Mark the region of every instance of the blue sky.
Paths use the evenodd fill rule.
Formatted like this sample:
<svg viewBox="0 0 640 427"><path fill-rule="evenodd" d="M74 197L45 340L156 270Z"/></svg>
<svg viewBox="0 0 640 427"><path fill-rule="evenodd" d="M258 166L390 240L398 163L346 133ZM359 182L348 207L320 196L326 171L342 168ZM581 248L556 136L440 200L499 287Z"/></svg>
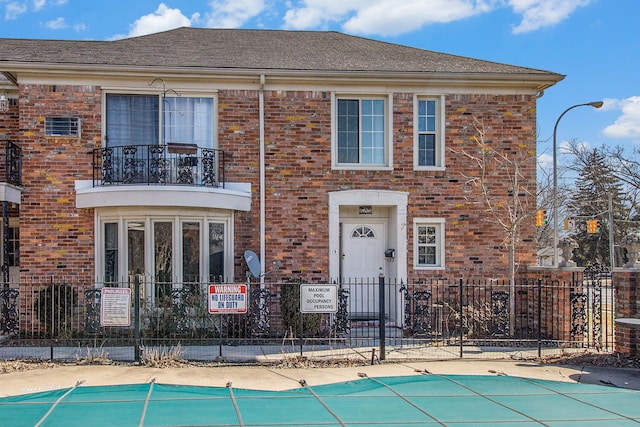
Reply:
<svg viewBox="0 0 640 427"><path fill-rule="evenodd" d="M560 147L565 140L574 140L592 146L622 146L629 151L640 142L640 1L635 0L256 0L109 0L0 0L0 37L91 40L110 40L141 35L183 26L227 28L250 28L316 30L331 30L420 48L550 71L566 75L565 79L547 91L538 103L538 148L541 164L551 164L553 127L558 117L567 108L576 104L600 100L605 102L604 108L580 107L568 112L560 122L556 137Z"/></svg>

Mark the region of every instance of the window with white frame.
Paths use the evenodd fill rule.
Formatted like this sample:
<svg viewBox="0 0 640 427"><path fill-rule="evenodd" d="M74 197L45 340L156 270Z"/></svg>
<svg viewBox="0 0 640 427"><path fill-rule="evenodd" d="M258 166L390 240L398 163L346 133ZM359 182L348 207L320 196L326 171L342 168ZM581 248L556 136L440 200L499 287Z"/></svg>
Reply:
<svg viewBox="0 0 640 427"><path fill-rule="evenodd" d="M416 97L414 104L414 114L415 118L414 135L414 165L415 169L431 169L444 167L444 136L443 113L442 109L443 103L442 99L438 97Z"/></svg>
<svg viewBox="0 0 640 427"><path fill-rule="evenodd" d="M106 139L108 147L123 146L135 146L154 145L171 142L196 145L203 148L214 148L214 99L210 97L165 97L158 95L120 94L106 94Z"/></svg>
<svg viewBox="0 0 640 427"><path fill-rule="evenodd" d="M178 211L174 212L168 210L155 214L132 211L128 213L108 211L97 213L100 226L96 244L98 275L106 283L118 286L126 286L127 281L137 274L145 284L145 297L150 300L159 301L170 296L172 289L184 283L198 283L221 282L233 279L233 273L231 217L227 213L193 212L185 215Z"/></svg>
<svg viewBox="0 0 640 427"><path fill-rule="evenodd" d="M390 100L388 96L372 97L350 96L337 96L334 103L335 107L333 158L335 167L342 168L387 168L391 163L391 151L389 134L391 127L389 123L390 117L389 111L390 105Z"/></svg>
<svg viewBox="0 0 640 427"><path fill-rule="evenodd" d="M444 227L445 223L444 219L436 218L416 218L414 221L414 267L417 269L437 269L444 268L445 264L444 255Z"/></svg>

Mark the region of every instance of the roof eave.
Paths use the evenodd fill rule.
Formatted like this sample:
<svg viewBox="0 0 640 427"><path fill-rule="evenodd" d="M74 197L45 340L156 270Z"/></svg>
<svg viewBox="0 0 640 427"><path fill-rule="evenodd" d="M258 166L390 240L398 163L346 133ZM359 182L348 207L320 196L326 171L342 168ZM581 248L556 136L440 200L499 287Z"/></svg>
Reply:
<svg viewBox="0 0 640 427"><path fill-rule="evenodd" d="M200 78L204 79L214 77L218 78L253 79L264 74L269 80L290 79L308 80L325 79L339 81L347 79L352 82L370 82L376 80L391 80L400 83L428 82L432 81L469 84L480 83L508 87L517 86L536 87L540 92L564 79L564 75L547 72L515 73L477 72L406 71L370 70L312 70L257 68L215 68L193 67L137 66L69 64L19 62L0 62L0 69L3 74L19 79L20 74L38 74L70 76L76 74L85 76L134 76L138 77L142 74L153 76Z"/></svg>

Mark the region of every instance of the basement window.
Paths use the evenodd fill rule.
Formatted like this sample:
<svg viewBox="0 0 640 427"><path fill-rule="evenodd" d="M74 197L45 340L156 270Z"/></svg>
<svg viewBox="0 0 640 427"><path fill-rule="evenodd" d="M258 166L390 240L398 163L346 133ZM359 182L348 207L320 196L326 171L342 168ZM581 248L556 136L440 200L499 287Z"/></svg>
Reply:
<svg viewBox="0 0 640 427"><path fill-rule="evenodd" d="M80 137L80 119L77 117L45 117L45 136L58 137Z"/></svg>

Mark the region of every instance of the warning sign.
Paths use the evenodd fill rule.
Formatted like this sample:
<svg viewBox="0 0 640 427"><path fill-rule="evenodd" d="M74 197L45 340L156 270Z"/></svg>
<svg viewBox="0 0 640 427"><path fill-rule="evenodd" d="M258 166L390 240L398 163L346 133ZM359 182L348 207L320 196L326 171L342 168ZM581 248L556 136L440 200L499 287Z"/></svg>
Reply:
<svg viewBox="0 0 640 427"><path fill-rule="evenodd" d="M100 319L101 326L130 326L131 322L130 308L131 304L131 288L101 288L101 296Z"/></svg>
<svg viewBox="0 0 640 427"><path fill-rule="evenodd" d="M248 304L247 285L219 285L209 285L209 297L208 301L209 313L214 314L222 313L229 314L239 314L246 313Z"/></svg>
<svg viewBox="0 0 640 427"><path fill-rule="evenodd" d="M337 285L320 284L316 285L303 284L300 288L301 292L300 305L300 311L303 313L336 313L338 310Z"/></svg>

